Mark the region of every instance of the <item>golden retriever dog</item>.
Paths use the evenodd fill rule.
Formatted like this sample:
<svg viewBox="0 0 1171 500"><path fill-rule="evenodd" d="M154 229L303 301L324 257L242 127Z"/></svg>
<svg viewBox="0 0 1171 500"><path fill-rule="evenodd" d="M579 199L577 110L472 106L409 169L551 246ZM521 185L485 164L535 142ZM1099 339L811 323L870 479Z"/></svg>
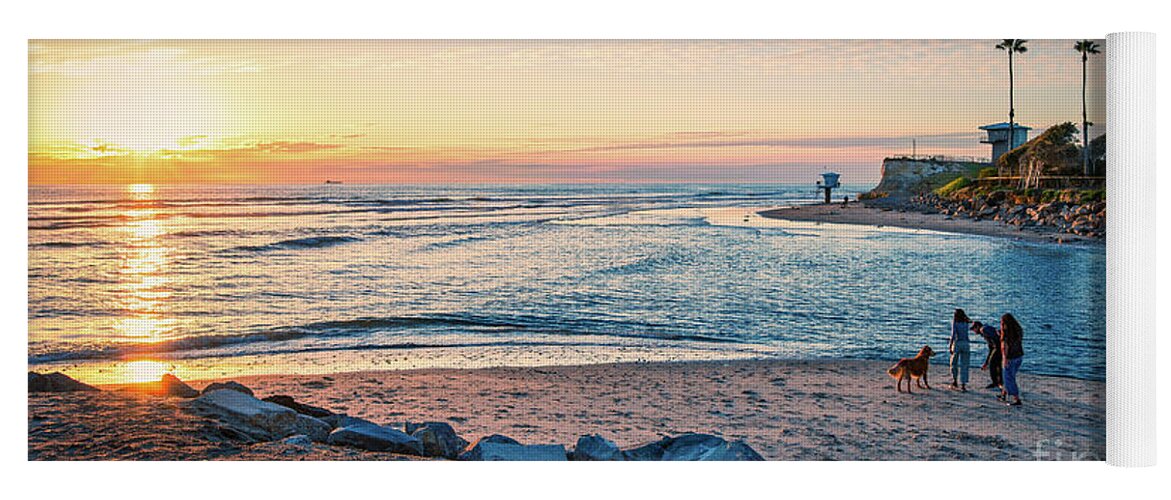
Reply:
<svg viewBox="0 0 1171 500"><path fill-rule="evenodd" d="M888 370L888 374L897 380L896 388L901 394L902 390L902 381L907 380L907 393L914 393L911 389L911 380L915 379L916 384L921 388L931 389L928 382L928 372L930 364L930 357L934 356L935 352L928 346L924 346L915 358L903 358Z"/></svg>

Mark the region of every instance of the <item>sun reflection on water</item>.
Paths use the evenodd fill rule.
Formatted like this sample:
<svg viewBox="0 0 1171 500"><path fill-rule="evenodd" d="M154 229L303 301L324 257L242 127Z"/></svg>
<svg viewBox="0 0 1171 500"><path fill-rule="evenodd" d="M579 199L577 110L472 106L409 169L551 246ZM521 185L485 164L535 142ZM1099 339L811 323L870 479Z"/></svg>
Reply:
<svg viewBox="0 0 1171 500"><path fill-rule="evenodd" d="M122 314L113 324L113 328L120 340L145 343L152 343L167 339L177 326L178 321L169 315L168 301L172 294L170 287L174 279L166 274L174 249L164 244L163 238L169 230L166 220L158 218L159 210L151 208L132 208L121 213L127 222L120 229L124 235L119 267L118 304ZM126 190L131 200L139 202L148 202L153 200L155 186L148 184L128 185Z"/></svg>

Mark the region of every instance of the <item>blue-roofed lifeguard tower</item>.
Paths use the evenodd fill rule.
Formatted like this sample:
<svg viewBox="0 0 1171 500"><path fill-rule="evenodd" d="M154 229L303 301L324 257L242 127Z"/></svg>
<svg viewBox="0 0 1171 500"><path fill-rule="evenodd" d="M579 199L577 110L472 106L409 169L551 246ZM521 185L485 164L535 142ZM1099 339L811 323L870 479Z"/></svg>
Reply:
<svg viewBox="0 0 1171 500"><path fill-rule="evenodd" d="M1002 155L1023 144L1028 141L1028 133L1031 128L1020 124L1013 125L1012 140L1009 140L1010 130L1010 125L1006 122L1005 122L978 127L987 132L987 138L981 141L981 143L992 145L992 163L994 166Z"/></svg>

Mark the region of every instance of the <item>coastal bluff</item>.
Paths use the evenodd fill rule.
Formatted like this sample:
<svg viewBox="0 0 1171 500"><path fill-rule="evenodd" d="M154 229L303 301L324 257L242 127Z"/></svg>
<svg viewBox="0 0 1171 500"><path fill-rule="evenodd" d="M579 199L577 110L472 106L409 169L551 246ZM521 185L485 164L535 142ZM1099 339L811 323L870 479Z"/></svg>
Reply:
<svg viewBox="0 0 1171 500"><path fill-rule="evenodd" d="M859 197L869 204L901 204L913 197L931 192L960 177L976 177L980 169L990 167L988 163L948 157L891 157L883 160L880 183L873 189Z"/></svg>

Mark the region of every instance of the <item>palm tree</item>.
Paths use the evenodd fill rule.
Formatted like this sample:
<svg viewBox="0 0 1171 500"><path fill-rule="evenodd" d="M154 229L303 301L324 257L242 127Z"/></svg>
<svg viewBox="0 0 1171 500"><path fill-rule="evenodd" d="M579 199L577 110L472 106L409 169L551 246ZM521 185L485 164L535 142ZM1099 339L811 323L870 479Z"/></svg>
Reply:
<svg viewBox="0 0 1171 500"><path fill-rule="evenodd" d="M1026 44L1028 40L1020 39L1003 39L1000 43L995 46L998 50L1004 50L1008 53L1010 90L1009 134L1009 150L1014 149L1015 145L1015 116L1013 88L1014 87L1013 56L1014 53L1023 53L1027 51Z"/></svg>
<svg viewBox="0 0 1171 500"><path fill-rule="evenodd" d="M1074 49L1080 53L1082 57L1082 85L1083 125L1082 129L1083 137L1083 174L1088 177L1092 174L1089 158L1089 150L1088 127L1092 124L1088 121L1086 99L1087 75L1087 67L1088 55L1093 54L1100 54L1099 46L1094 40L1083 40L1075 43Z"/></svg>

